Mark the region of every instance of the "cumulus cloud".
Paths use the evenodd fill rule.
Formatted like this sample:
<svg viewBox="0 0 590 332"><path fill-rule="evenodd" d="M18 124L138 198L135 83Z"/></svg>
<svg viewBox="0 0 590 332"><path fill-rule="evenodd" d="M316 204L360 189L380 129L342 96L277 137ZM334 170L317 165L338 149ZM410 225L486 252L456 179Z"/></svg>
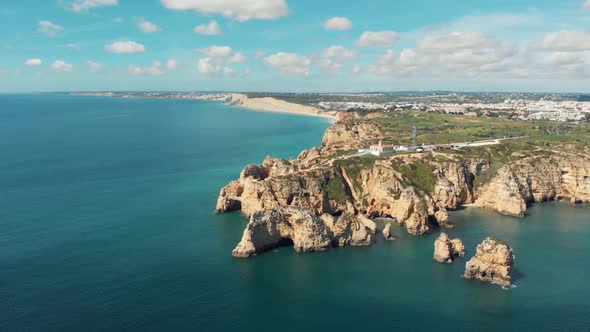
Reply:
<svg viewBox="0 0 590 332"><path fill-rule="evenodd" d="M548 65L553 65L560 66L576 64L584 62L584 57L577 53L569 52L554 52L544 59L544 63Z"/></svg>
<svg viewBox="0 0 590 332"><path fill-rule="evenodd" d="M586 0L583 4L582 6L582 10L588 12L590 12L590 0Z"/></svg>
<svg viewBox="0 0 590 332"><path fill-rule="evenodd" d="M133 75L139 76L137 75L159 76L164 75L165 73L163 69L162 63L158 61L154 61L152 65L150 66L137 66L133 65L129 66L129 72Z"/></svg>
<svg viewBox="0 0 590 332"><path fill-rule="evenodd" d="M399 34L394 31L365 31L358 40L356 44L359 47L372 47L379 48L392 47L396 42L399 38Z"/></svg>
<svg viewBox="0 0 590 332"><path fill-rule="evenodd" d="M195 10L207 15L214 14L220 14L226 17L235 19L239 21L245 21L253 19L276 19L288 15L289 9L285 0L162 0L163 5L168 9L177 10Z"/></svg>
<svg viewBox="0 0 590 332"><path fill-rule="evenodd" d="M194 32L203 35L209 35L209 36L222 34L222 31L219 25L216 20L212 20L207 24L205 24L199 25L194 28Z"/></svg>
<svg viewBox="0 0 590 332"><path fill-rule="evenodd" d="M258 59L259 59L265 56L266 54L267 53L263 50L259 50L261 49L257 50L256 50L255 54L255 58Z"/></svg>
<svg viewBox="0 0 590 332"><path fill-rule="evenodd" d="M315 65L324 70L333 71L338 70L343 67L343 62L351 61L358 57L358 53L354 50L345 48L341 46L330 46L319 53L315 60Z"/></svg>
<svg viewBox="0 0 590 332"><path fill-rule="evenodd" d="M156 32L160 30L160 28L155 24L146 20L143 20L143 19L138 23L138 27L142 32L149 33Z"/></svg>
<svg viewBox="0 0 590 332"><path fill-rule="evenodd" d="M166 68L170 70L173 70L177 68L178 66L178 62L176 60L172 59L171 59L166 62Z"/></svg>
<svg viewBox="0 0 590 332"><path fill-rule="evenodd" d="M356 75L361 74L362 70L361 66L359 65L355 65L351 68L351 72Z"/></svg>
<svg viewBox="0 0 590 332"><path fill-rule="evenodd" d="M66 3L66 8L72 11L77 12L84 12L89 10L95 8L99 7L114 6L118 5L118 0L76 0Z"/></svg>
<svg viewBox="0 0 590 332"><path fill-rule="evenodd" d="M41 59L35 58L31 58L33 59L27 59L25 62L26 65L29 66L41 66L43 63Z"/></svg>
<svg viewBox="0 0 590 332"><path fill-rule="evenodd" d="M119 42L114 42L110 44L105 45L104 48L107 51L113 53L121 54L138 53L142 53L146 51L145 46L136 42L132 41L117 41Z"/></svg>
<svg viewBox="0 0 590 332"><path fill-rule="evenodd" d="M97 62L91 61L87 61L84 63L87 67L89 72L94 73L98 72L101 68L102 70L102 64Z"/></svg>
<svg viewBox="0 0 590 332"><path fill-rule="evenodd" d="M547 33L544 38L541 44L542 48L549 50L562 51L581 51L590 50L590 32L576 31L559 31L555 32Z"/></svg>
<svg viewBox="0 0 590 332"><path fill-rule="evenodd" d="M250 68L246 68L244 71L244 75L246 76L250 76L248 75L252 74L252 70Z"/></svg>
<svg viewBox="0 0 590 332"><path fill-rule="evenodd" d="M208 57L229 57L235 54L234 53L234 52L230 46L210 46L212 47L197 50L197 52L201 53L207 56Z"/></svg>
<svg viewBox="0 0 590 332"><path fill-rule="evenodd" d="M492 46L493 40L478 32L452 32L452 33L441 35L425 36L422 40L418 41L417 46L419 50L430 52L445 52L462 50L467 49L477 49Z"/></svg>
<svg viewBox="0 0 590 332"><path fill-rule="evenodd" d="M73 65L65 62L61 60L57 60L51 65L52 69L62 72L71 72L73 69Z"/></svg>
<svg viewBox="0 0 590 332"><path fill-rule="evenodd" d="M217 63L211 58L202 58L198 60L197 66L197 70L200 74L205 75L214 75L218 74L222 70L220 65Z"/></svg>
<svg viewBox="0 0 590 332"><path fill-rule="evenodd" d="M324 22L324 27L326 30L343 31L351 30L352 28L352 21L349 19L345 17L334 17Z"/></svg>
<svg viewBox="0 0 590 332"><path fill-rule="evenodd" d="M227 76L233 77L237 76L237 73L231 67L227 67L227 66L223 68L223 74Z"/></svg>
<svg viewBox="0 0 590 332"><path fill-rule="evenodd" d="M242 53L238 52L228 58L228 62L233 63L242 63L246 61L246 58Z"/></svg>
<svg viewBox="0 0 590 332"><path fill-rule="evenodd" d="M278 69L282 72L302 76L309 76L310 72L311 59L307 56L303 56L293 53L284 53L280 52L269 56L264 59L264 63L269 66Z"/></svg>
<svg viewBox="0 0 590 332"><path fill-rule="evenodd" d="M50 37L54 37L58 35L58 33L59 33L65 30L64 27L46 20L40 20L42 21L38 21L38 32L42 33Z"/></svg>

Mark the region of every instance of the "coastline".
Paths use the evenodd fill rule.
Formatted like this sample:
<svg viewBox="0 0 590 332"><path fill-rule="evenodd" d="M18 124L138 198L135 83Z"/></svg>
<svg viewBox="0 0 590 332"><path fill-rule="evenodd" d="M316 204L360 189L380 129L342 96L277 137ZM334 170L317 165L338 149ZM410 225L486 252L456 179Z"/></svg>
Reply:
<svg viewBox="0 0 590 332"><path fill-rule="evenodd" d="M239 94L233 93L226 103L235 106L254 111L281 113L308 116L319 117L327 119L332 123L338 122L338 112L324 112L314 107L292 103L270 97L258 98L250 98L243 94Z"/></svg>

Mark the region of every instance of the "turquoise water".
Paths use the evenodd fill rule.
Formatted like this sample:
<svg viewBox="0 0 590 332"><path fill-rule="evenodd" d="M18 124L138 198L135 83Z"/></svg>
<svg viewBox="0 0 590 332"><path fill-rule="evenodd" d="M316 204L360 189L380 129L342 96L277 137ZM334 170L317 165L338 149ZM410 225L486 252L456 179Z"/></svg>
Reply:
<svg viewBox="0 0 590 332"><path fill-rule="evenodd" d="M212 102L74 97L62 95L0 95L0 331L146 331L274 331L469 330L563 331L587 330L590 325L590 293L586 279L590 272L590 208L560 203L533 206L527 219L517 219L472 209L453 213L450 218L456 225L448 234L462 237L471 256L477 243L492 234L512 244L517 257L516 288L509 290L460 278L466 258L449 267L432 262L433 237L412 238L396 225L397 242L378 241L373 247L338 249L316 254L298 255L286 247L249 260L232 259L231 251L240 238L245 222L238 214L216 216L213 212L219 188L237 176L246 163L259 162L268 154L285 158L296 156L301 149L317 145L328 123L321 119L247 111Z"/></svg>

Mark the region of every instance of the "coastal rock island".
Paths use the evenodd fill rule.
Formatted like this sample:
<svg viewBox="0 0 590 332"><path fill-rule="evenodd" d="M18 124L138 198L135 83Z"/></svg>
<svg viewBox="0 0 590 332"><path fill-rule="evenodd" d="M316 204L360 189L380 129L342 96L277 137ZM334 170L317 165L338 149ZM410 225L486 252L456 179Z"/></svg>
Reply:
<svg viewBox="0 0 590 332"><path fill-rule="evenodd" d="M465 253L464 245L460 239L449 239L448 235L443 232L437 239L434 244L434 254L433 256L434 260L440 263L451 264L456 257L463 257Z"/></svg>
<svg viewBox="0 0 590 332"><path fill-rule="evenodd" d="M477 246L476 255L467 262L464 277L467 279L475 279L505 286L510 286L512 282L512 278L511 274L515 259L512 249L509 245L499 240L492 237L488 237Z"/></svg>
<svg viewBox="0 0 590 332"><path fill-rule="evenodd" d="M448 212L466 206L489 209L505 215L523 217L530 204L556 200L566 200L575 203L590 203L590 147L572 127L572 138L551 135L551 127L528 122L494 118L476 119L466 117L402 110L390 113L372 113L365 115L354 113L339 113L337 121L326 132L320 146L301 152L297 159L285 160L267 157L261 165L249 165L241 172L240 177L221 189L216 206L217 213L240 211L247 218L255 217L246 230L256 236L255 227L264 215L256 214L267 210L304 209L308 222L324 223L317 229L322 230L329 216L341 216L333 226L326 225L337 245L368 245L374 242L375 228L370 224L374 218L392 218L410 234L418 236L429 234L433 229L450 227ZM291 218L273 217L272 225L286 223L286 227L272 226L281 229L270 243L287 238L294 242L296 250L305 252L327 247L324 234L320 245L299 246L300 238L294 239L291 232L295 229ZM478 140L480 128L487 128L487 135L494 135L493 128L511 128L522 132L523 136L490 140ZM456 135L471 137L475 143L439 144L411 146L411 136L416 135L415 141L446 142ZM412 133L416 122L429 125L424 137ZM262 251L256 245L254 249L235 249L238 255L245 256ZM244 246L251 242L245 233ZM441 261L448 262L447 255L441 255ZM316 233L303 232L315 239ZM354 222L348 222L350 216L354 216ZM495 134L501 136L504 131Z"/></svg>
<svg viewBox="0 0 590 332"><path fill-rule="evenodd" d="M250 257L277 247L288 245L292 245L295 251L299 253L323 251L331 247L362 246L372 245L376 230L376 224L363 216L356 216L350 213L346 213L336 219L330 216L319 217L310 210L294 208L282 208L278 210L267 210L254 213L251 217L240 242L233 251L232 256L240 258Z"/></svg>

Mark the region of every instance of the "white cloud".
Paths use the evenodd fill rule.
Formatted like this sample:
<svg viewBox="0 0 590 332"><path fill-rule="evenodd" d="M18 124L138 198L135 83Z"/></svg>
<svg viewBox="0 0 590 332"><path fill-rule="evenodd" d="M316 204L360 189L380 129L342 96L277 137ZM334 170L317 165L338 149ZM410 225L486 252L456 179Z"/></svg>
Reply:
<svg viewBox="0 0 590 332"><path fill-rule="evenodd" d="M244 75L246 76L250 76L248 75L252 74L252 70L250 68L246 68L244 71Z"/></svg>
<svg viewBox="0 0 590 332"><path fill-rule="evenodd" d="M222 31L219 25L216 20L212 20L207 24L205 24L199 25L194 28L194 32L199 34L206 35L218 35L222 34Z"/></svg>
<svg viewBox="0 0 590 332"><path fill-rule="evenodd" d="M321 51L315 59L314 64L323 70L334 71L338 70L343 67L342 63L356 59L358 55L357 51L350 49L345 48L341 46L331 46Z"/></svg>
<svg viewBox="0 0 590 332"><path fill-rule="evenodd" d="M579 54L571 52L554 52L544 59L544 63L547 65L554 65L558 66L569 65L578 63L583 62L584 58Z"/></svg>
<svg viewBox="0 0 590 332"><path fill-rule="evenodd" d="M227 67L227 66L223 68L223 74L227 76L233 77L237 76L237 74L231 67Z"/></svg>
<svg viewBox="0 0 590 332"><path fill-rule="evenodd" d="M489 47L493 45L493 40L478 32L454 32L444 35L439 35L427 36L417 42L417 48L422 51L433 52L445 52L462 50L467 49L475 49Z"/></svg>
<svg viewBox="0 0 590 332"><path fill-rule="evenodd" d="M220 14L226 17L235 19L239 21L245 21L253 19L276 19L288 15L289 9L285 0L162 0L163 5L168 9L179 10L195 10L207 15L214 14Z"/></svg>
<svg viewBox="0 0 590 332"><path fill-rule="evenodd" d="M590 12L590 0L586 0L583 4L582 6L582 10L588 12Z"/></svg>
<svg viewBox="0 0 590 332"><path fill-rule="evenodd" d="M361 74L362 70L361 66L359 65L354 65L351 70L352 73L356 75Z"/></svg>
<svg viewBox="0 0 590 332"><path fill-rule="evenodd" d="M272 54L264 59L265 64L271 67L275 68L280 69L281 72L303 76L309 76L310 72L310 66L311 62L310 58L306 56L302 56L294 53L284 53L280 53Z"/></svg>
<svg viewBox="0 0 590 332"><path fill-rule="evenodd" d="M66 3L66 8L72 11L77 12L84 12L94 8L108 6L114 6L118 5L118 0L77 0Z"/></svg>
<svg viewBox="0 0 590 332"><path fill-rule="evenodd" d="M71 72L73 69L73 65L65 62L61 60L58 60L54 62L53 63L51 66L54 70L62 72Z"/></svg>
<svg viewBox="0 0 590 332"><path fill-rule="evenodd" d="M399 33L392 31L365 31L357 42L356 45L360 47L392 47L396 42L399 38Z"/></svg>
<svg viewBox="0 0 590 332"><path fill-rule="evenodd" d="M345 48L341 46L330 46L322 51L321 56L325 58L329 58L336 59L340 61L348 61L356 59L358 55L357 51L350 49Z"/></svg>
<svg viewBox="0 0 590 332"><path fill-rule="evenodd" d="M214 75L218 74L221 70L221 66L220 65L215 63L213 59L209 58L202 58L198 60L197 69L197 70L200 74L207 75Z"/></svg>
<svg viewBox="0 0 590 332"><path fill-rule="evenodd" d="M211 46L211 47L203 49L198 50L198 52L203 54L207 56L208 57L229 57L235 54L230 46Z"/></svg>
<svg viewBox="0 0 590 332"><path fill-rule="evenodd" d="M32 58L34 59L27 59L25 62L26 65L29 66L41 66L43 62L41 61L43 60L36 58Z"/></svg>
<svg viewBox="0 0 590 332"><path fill-rule="evenodd" d="M123 23L124 21L125 20L121 17L115 17L113 20L113 22L118 23Z"/></svg>
<svg viewBox="0 0 590 332"><path fill-rule="evenodd" d="M233 63L242 63L246 61L246 58L242 53L238 52L236 53L228 59L228 62Z"/></svg>
<svg viewBox="0 0 590 332"><path fill-rule="evenodd" d="M165 74L165 73L162 67L162 63L158 61L154 61L152 65L150 66L137 66L133 65L129 66L129 72L133 75L139 75L160 76Z"/></svg>
<svg viewBox="0 0 590 332"><path fill-rule="evenodd" d="M256 50L255 54L255 58L258 59L259 59L265 56L266 54L267 53L263 50L259 50L261 49L257 50Z"/></svg>
<svg viewBox="0 0 590 332"><path fill-rule="evenodd" d="M86 61L85 64L87 67L89 72L94 73L98 72L101 68L102 70L102 64L97 62L91 61Z"/></svg>
<svg viewBox="0 0 590 332"><path fill-rule="evenodd" d="M173 70L177 68L178 66L178 62L176 60L172 59L171 59L166 62L166 68L170 70Z"/></svg>
<svg viewBox="0 0 590 332"><path fill-rule="evenodd" d="M160 30L160 28L155 24L146 20L143 20L143 19L138 23L138 27L142 32L149 33L156 32Z"/></svg>
<svg viewBox="0 0 590 332"><path fill-rule="evenodd" d="M352 21L349 19L345 17L333 17L325 22L323 27L327 30L344 31L351 30L352 28Z"/></svg>
<svg viewBox="0 0 590 332"><path fill-rule="evenodd" d="M590 50L590 32L574 31L559 31L555 32L547 33L544 38L542 42L542 48L549 50L570 51L579 51Z"/></svg>
<svg viewBox="0 0 590 332"><path fill-rule="evenodd" d="M142 53L146 51L145 46L136 42L132 41L117 41L119 42L114 42L110 44L105 45L104 48L108 52L121 54L138 53Z"/></svg>
<svg viewBox="0 0 590 332"><path fill-rule="evenodd" d="M40 20L42 21L38 21L38 32L42 33L50 37L55 37L60 32L65 31L64 27L46 20Z"/></svg>

